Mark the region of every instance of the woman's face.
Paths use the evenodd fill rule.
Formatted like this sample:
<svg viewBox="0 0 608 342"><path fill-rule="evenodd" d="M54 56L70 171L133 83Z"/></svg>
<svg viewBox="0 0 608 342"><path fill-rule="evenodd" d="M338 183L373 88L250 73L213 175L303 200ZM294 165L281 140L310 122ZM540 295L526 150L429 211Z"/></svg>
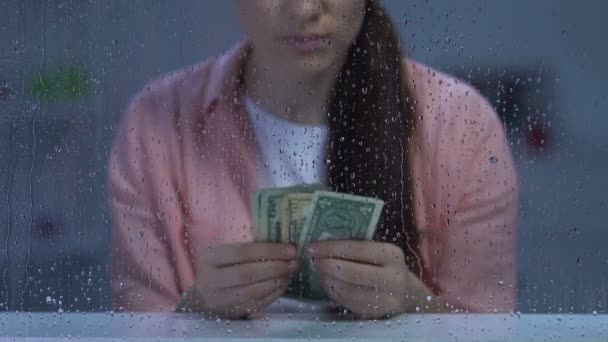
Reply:
<svg viewBox="0 0 608 342"><path fill-rule="evenodd" d="M254 46L258 62L265 63L264 67L279 69L283 72L293 72L301 75L318 73L341 65L346 52L356 37L361 27L364 18L365 0L238 0L238 7L239 13L244 30Z"/></svg>

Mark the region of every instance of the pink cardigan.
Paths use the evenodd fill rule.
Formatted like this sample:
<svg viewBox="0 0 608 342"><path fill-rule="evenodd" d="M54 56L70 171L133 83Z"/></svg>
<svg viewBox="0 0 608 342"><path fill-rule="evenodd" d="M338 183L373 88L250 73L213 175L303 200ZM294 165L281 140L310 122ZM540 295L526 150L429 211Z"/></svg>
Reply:
<svg viewBox="0 0 608 342"><path fill-rule="evenodd" d="M109 191L114 220L112 255L112 284L113 306L115 310L151 311L172 311L195 279L194 261L198 250L214 244L251 241L252 216L248 204L248 194L256 188L256 145L242 103L242 94L238 79L250 44L240 43L224 55L167 75L145 87L131 103L116 137L109 164ZM423 65L408 60L404 62L408 83L420 118L410 150L415 182L415 216L422 236L420 252L425 272L424 281L436 294L473 312L511 311L515 305L516 285L515 251L518 186L512 158L500 121L489 104L468 85Z"/></svg>

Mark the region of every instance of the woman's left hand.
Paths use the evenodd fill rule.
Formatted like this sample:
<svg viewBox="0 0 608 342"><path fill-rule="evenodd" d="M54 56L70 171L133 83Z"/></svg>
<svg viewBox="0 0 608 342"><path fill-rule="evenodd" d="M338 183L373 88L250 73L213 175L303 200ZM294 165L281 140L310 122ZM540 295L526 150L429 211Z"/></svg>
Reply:
<svg viewBox="0 0 608 342"><path fill-rule="evenodd" d="M418 277L409 271L404 259L403 251L396 245L372 241L329 240L313 242L308 249L313 260L316 271L320 273L322 284L329 297L338 304L365 319L377 319L414 310L416 306L421 305L431 293Z"/></svg>

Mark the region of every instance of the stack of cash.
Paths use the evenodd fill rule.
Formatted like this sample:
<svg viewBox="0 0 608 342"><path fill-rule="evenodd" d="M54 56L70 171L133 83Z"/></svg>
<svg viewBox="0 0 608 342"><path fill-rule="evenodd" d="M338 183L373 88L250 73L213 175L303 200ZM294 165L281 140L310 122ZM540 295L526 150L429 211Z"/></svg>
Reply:
<svg viewBox="0 0 608 342"><path fill-rule="evenodd" d="M310 259L306 252L307 245L314 241L321 240L368 240L372 238L384 204L383 200L328 191L319 185L308 185L283 188L275 188L263 189L251 194L251 208L255 224L254 233L256 241L287 242L295 243L298 248L298 257L299 269L293 276L287 295L294 298L316 300L327 300L327 296L322 289L318 274L312 269Z"/></svg>

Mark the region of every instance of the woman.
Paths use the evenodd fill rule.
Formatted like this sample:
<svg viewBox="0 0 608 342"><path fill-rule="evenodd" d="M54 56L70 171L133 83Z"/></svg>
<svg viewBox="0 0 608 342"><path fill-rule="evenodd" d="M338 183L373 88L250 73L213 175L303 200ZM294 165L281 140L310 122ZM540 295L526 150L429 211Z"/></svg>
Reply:
<svg viewBox="0 0 608 342"><path fill-rule="evenodd" d="M237 2L247 39L224 55L154 81L133 100L116 139L110 163L110 191L115 220L113 278L113 304L117 310L157 311L162 310L206 311L233 318L248 317L282 296L295 269L295 246L284 243L253 242L248 194L261 187L323 182L335 191L382 198L386 204L373 241L322 241L310 245L310 253L328 295L334 303L363 318L379 318L414 310L441 311L503 312L513 310L516 288L514 255L517 183L511 156L500 122L489 104L468 85L403 57L398 36L378 1L328 0L258 0Z"/></svg>

